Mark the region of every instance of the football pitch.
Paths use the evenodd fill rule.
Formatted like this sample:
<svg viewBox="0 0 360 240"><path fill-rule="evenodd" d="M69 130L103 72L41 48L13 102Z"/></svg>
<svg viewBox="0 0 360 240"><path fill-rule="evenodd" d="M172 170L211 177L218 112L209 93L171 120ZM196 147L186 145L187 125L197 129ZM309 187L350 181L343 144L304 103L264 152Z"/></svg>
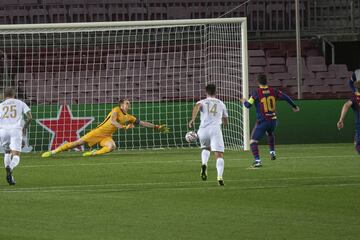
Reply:
<svg viewBox="0 0 360 240"><path fill-rule="evenodd" d="M267 146L260 145L263 163L263 167L259 169L248 169L252 159L251 152L226 151L225 156L224 188L217 185L215 162L213 154L209 162L208 181L204 182L200 179L200 150L195 148L183 149L133 151L117 151L101 157L83 158L80 153L73 152L58 155L52 158L42 159L39 153L22 155L20 166L14 171L17 186L8 186L5 180L5 171L0 172L0 239L32 239L36 240L49 239L198 239L206 240L215 239L291 239L360 239L360 158L351 144L301 145L282 145L277 147L278 160L273 161L269 160Z"/></svg>

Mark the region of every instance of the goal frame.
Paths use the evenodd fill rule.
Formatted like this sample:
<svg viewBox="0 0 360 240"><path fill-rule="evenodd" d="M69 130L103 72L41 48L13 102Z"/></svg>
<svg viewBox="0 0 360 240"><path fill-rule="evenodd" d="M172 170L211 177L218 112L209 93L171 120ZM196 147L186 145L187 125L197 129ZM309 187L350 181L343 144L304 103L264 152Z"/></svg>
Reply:
<svg viewBox="0 0 360 240"><path fill-rule="evenodd" d="M123 27L129 27L129 28L138 26L147 27L164 26L181 25L212 24L241 23L241 32L242 48L241 52L242 64L242 98L247 98L249 94L248 79L248 55L247 32L247 18L216 18L214 19L194 19L172 20L131 21L121 22L104 22L70 23L35 24L0 25L0 33L12 33L19 32L26 33L30 30L32 32L36 31L40 32L51 29L63 29L68 30L72 28L85 28L89 31L93 30L95 31L100 28L109 29ZM249 142L250 138L249 121L249 110L243 106L242 110L243 132L243 136L244 150L250 150Z"/></svg>

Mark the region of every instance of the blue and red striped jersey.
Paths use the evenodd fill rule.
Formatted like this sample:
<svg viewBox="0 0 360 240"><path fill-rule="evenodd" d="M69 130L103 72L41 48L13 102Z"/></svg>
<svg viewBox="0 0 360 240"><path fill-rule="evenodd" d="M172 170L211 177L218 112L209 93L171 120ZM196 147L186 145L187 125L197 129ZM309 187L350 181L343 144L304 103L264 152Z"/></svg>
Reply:
<svg viewBox="0 0 360 240"><path fill-rule="evenodd" d="M261 86L255 90L250 96L249 100L244 102L244 107L250 108L254 104L256 109L257 117L258 121L267 120L274 120L277 118L276 113L276 101L279 99L285 100L294 108L298 107L291 98L281 91L277 89L271 87L265 86Z"/></svg>
<svg viewBox="0 0 360 240"><path fill-rule="evenodd" d="M358 129L360 126L360 95L359 93L355 93L350 100L352 101L352 103L351 108L353 109L355 117L355 125Z"/></svg>

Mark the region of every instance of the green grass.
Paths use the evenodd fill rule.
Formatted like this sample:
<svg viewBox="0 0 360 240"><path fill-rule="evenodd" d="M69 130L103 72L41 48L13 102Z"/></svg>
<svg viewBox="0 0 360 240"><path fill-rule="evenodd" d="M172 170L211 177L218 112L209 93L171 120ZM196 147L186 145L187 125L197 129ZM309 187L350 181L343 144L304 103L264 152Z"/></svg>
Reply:
<svg viewBox="0 0 360 240"><path fill-rule="evenodd" d="M17 182L17 186L7 186L5 179L5 170L0 173L0 239L122 239L200 239L204 240L217 239L227 240L232 239L302 239L359 239L360 231L360 158L351 144L329 144L325 145L287 145L277 146L278 160L272 161L268 160L267 146L260 146L264 166L260 169L248 170L252 157L249 152L241 152L229 151L225 153L225 187L217 186L215 163L213 155L209 163L209 178L207 182L202 182L199 175L200 167L199 160L200 153L199 149L179 149L169 150L116 152L101 157L83 158L80 153L64 153L48 159L41 159L39 154L22 155L20 166L13 172Z"/></svg>

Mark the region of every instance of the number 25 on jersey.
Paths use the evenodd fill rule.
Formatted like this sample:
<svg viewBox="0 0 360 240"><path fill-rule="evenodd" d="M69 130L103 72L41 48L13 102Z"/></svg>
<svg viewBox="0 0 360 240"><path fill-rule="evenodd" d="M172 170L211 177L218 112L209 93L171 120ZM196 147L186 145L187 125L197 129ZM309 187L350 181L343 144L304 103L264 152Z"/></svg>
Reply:
<svg viewBox="0 0 360 240"><path fill-rule="evenodd" d="M5 105L2 110L4 113L3 118L16 118L17 114L16 107L16 105L11 105L9 106Z"/></svg>

